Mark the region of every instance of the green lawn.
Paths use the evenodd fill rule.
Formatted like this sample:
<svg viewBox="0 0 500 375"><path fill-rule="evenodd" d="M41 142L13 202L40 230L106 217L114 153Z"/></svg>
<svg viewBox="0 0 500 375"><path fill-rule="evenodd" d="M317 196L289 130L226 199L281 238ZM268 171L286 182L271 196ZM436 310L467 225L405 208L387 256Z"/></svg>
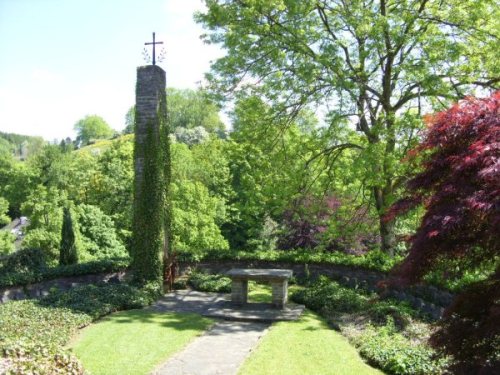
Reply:
<svg viewBox="0 0 500 375"><path fill-rule="evenodd" d="M148 374L168 357L177 352L190 342L194 337L202 333L212 324L212 320L193 314L167 313L160 313L147 310L130 310L110 315L101 321L84 329L71 346L73 350L82 363L85 369L96 375L103 374L107 375Z"/></svg>
<svg viewBox="0 0 500 375"><path fill-rule="evenodd" d="M343 336L330 328L314 313L306 310L300 320L293 322L281 322L273 325L269 332L262 339L259 345L252 353L240 370L239 375L318 375L357 375L382 374L384 373L367 365Z"/></svg>
<svg viewBox="0 0 500 375"><path fill-rule="evenodd" d="M294 322L282 322L274 324L244 364L240 370L239 375L326 375L367 375L384 373L367 365L361 358L353 346L351 346L345 337L333 330L317 315L310 311L306 310L301 318ZM265 285L251 284L249 288L249 300L256 302L270 302L270 287Z"/></svg>

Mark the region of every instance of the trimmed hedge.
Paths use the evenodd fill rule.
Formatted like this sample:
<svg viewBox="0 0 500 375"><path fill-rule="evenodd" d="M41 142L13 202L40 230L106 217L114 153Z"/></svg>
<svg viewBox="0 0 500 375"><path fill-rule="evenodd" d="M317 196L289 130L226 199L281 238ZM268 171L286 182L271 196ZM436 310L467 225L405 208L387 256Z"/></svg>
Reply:
<svg viewBox="0 0 500 375"><path fill-rule="evenodd" d="M242 260L251 261L268 261L306 264L321 263L357 267L385 272L389 271L403 259L400 256L392 257L378 250L371 251L362 255L352 255L341 252L320 252L304 249L298 249L285 251L273 250L245 251L223 250L213 250L207 251L204 255L194 254L184 252L180 254L178 258L180 262L194 262L220 260L229 260L238 261Z"/></svg>
<svg viewBox="0 0 500 375"><path fill-rule="evenodd" d="M62 277L101 273L122 271L128 267L130 262L129 258L120 258L95 261L84 263L53 267L47 267L43 251L36 249L25 249L17 252L0 260L0 287L22 286L46 280Z"/></svg>

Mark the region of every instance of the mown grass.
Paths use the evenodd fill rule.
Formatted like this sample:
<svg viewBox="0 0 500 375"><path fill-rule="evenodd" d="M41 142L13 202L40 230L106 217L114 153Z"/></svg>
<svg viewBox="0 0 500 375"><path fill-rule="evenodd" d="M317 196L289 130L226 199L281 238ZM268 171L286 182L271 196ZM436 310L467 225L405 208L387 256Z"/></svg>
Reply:
<svg viewBox="0 0 500 375"><path fill-rule="evenodd" d="M104 374L137 375L150 373L155 367L188 344L193 338L201 334L212 324L212 320L194 314L162 313L146 310L130 310L110 315L101 321L86 328L82 332L72 343L71 348L82 363L85 369L95 375Z"/></svg>
<svg viewBox="0 0 500 375"><path fill-rule="evenodd" d="M333 330L317 315L310 311L306 310L301 318L294 322L282 322L274 324L270 330L240 369L239 375L314 375L318 374L354 375L384 374L364 363L357 352L342 335Z"/></svg>
<svg viewBox="0 0 500 375"><path fill-rule="evenodd" d="M329 327L323 319L307 309L298 321L275 323L240 369L239 375L312 375L321 374L350 375L379 374L383 373L367 365L361 358L354 347L350 345L347 339ZM252 283L249 286L249 301L256 302L270 302L271 298L270 286Z"/></svg>

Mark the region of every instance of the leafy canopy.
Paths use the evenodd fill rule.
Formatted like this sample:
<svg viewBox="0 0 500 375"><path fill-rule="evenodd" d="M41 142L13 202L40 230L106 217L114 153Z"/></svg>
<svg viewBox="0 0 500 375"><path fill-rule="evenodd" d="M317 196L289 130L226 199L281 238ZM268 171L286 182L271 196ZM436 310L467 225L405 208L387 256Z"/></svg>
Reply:
<svg viewBox="0 0 500 375"><path fill-rule="evenodd" d="M77 133L77 143L82 146L89 144L92 140L109 138L114 135L114 130L106 123L104 119L96 115L89 115L81 119L74 125L74 129Z"/></svg>
<svg viewBox="0 0 500 375"><path fill-rule="evenodd" d="M456 104L448 110L427 118L430 127L423 141L413 152L427 154L422 164L423 170L409 181L408 188L411 195L395 204L389 215L400 214L419 204L424 204L425 212L420 226L411 239L410 253L397 272L404 278L413 281L419 280L437 264L444 262L454 264L460 271L480 269L486 264L495 268L494 272L485 280L475 283L458 296L448 311L439 331L434 336L434 342L457 359L456 373L487 373L500 366L498 357L500 341L500 331L498 323L500 319L500 210L500 91L485 99L468 98ZM448 278L453 273L453 269L448 268Z"/></svg>
<svg viewBox="0 0 500 375"><path fill-rule="evenodd" d="M406 172L398 161L415 139L416 118L422 106L436 106L463 95L474 86L491 86L499 83L498 29L499 9L493 0L454 1L420 0L345 1L321 0L206 0L207 12L198 14L197 19L207 30L205 41L222 45L227 54L215 62L209 75L214 93L221 99L230 97L232 93L254 92L273 106L266 120L273 122L280 118L293 119L306 107L326 108L325 125L332 129L330 141L323 150L324 155L333 157L338 150L354 149L363 150L366 167L365 185L372 193L372 200L381 218L392 202ZM340 124L347 128L355 124L362 137L358 142L339 142L335 127ZM394 246L394 224L379 220L383 248L388 251Z"/></svg>

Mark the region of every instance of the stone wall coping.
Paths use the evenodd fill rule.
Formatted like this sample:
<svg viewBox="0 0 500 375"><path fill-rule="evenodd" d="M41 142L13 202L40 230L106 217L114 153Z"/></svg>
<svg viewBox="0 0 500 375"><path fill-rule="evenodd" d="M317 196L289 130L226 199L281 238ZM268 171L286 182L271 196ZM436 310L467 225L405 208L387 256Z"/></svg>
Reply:
<svg viewBox="0 0 500 375"><path fill-rule="evenodd" d="M246 269L234 268L226 273L232 280L239 279L267 280L287 280L293 275L293 271L289 269Z"/></svg>

